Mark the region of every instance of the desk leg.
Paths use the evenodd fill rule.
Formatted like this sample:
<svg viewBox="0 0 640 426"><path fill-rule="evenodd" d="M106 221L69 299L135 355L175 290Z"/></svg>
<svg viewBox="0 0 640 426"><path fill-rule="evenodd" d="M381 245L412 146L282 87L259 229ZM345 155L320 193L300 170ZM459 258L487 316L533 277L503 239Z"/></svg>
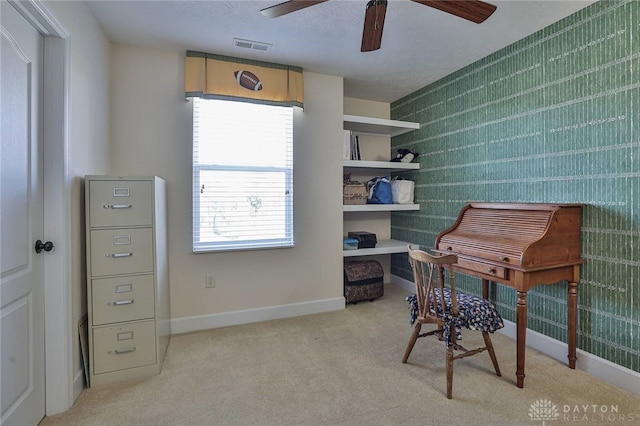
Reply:
<svg viewBox="0 0 640 426"><path fill-rule="evenodd" d="M482 279L482 295L483 299L488 300L489 298L489 281L486 279Z"/></svg>
<svg viewBox="0 0 640 426"><path fill-rule="evenodd" d="M517 383L518 388L524 388L525 368L526 333L527 325L527 301L526 303L527 292L518 291L517 294L516 315L517 337L517 369L516 371Z"/></svg>
<svg viewBox="0 0 640 426"><path fill-rule="evenodd" d="M577 333L577 282L568 282L568 297L567 301L568 309L567 333L569 368L575 369L577 357L576 349Z"/></svg>

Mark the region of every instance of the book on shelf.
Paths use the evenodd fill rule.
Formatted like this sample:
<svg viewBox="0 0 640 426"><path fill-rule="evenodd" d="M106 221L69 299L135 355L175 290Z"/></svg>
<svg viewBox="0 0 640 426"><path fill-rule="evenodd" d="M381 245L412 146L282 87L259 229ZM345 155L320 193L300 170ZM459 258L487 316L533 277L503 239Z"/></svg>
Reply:
<svg viewBox="0 0 640 426"><path fill-rule="evenodd" d="M349 130L344 130L343 137L343 159L348 160L361 160L359 141L358 136L353 134L353 132Z"/></svg>
<svg viewBox="0 0 640 426"><path fill-rule="evenodd" d="M349 130L344 130L343 133L343 159L346 160L350 160L351 158L351 144L352 132Z"/></svg>

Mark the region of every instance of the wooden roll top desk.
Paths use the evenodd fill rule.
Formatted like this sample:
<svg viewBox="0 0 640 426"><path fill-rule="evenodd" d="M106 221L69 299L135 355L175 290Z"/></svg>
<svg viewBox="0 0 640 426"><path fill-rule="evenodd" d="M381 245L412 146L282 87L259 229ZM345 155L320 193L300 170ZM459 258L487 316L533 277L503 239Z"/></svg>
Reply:
<svg viewBox="0 0 640 426"><path fill-rule="evenodd" d="M567 335L569 367L575 369L576 357L577 310L577 287L582 261L580 236L582 204L502 203L468 203L461 211L454 225L438 235L435 242L434 251L443 254L455 253L459 258L455 270L461 273L481 278L483 286L483 298L489 298L488 285L490 280L516 289L517 294L516 311L517 341L517 386L523 388L524 378L527 318L527 291L538 284L553 284L564 280L568 281L567 310Z"/></svg>

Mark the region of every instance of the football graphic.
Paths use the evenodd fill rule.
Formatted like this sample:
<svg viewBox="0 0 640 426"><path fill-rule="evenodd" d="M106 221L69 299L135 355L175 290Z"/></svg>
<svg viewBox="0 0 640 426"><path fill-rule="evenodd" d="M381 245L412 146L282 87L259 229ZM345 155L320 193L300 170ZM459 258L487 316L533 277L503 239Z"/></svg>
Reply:
<svg viewBox="0 0 640 426"><path fill-rule="evenodd" d="M235 77L238 84L243 87L249 90L254 91L259 91L263 89L262 84L259 78L254 74L248 71L239 70L234 72Z"/></svg>

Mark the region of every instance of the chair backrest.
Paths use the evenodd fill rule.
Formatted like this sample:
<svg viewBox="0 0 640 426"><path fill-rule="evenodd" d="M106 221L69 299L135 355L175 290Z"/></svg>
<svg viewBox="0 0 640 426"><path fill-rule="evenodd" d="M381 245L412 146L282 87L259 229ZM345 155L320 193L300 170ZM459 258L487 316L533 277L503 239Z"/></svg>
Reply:
<svg viewBox="0 0 640 426"><path fill-rule="evenodd" d="M453 254L441 256L433 256L421 250L415 249L410 244L408 248L409 260L413 271L416 288L416 296L418 307L418 319L422 322L444 325L445 314L458 315L458 307L453 268L453 264L457 263L457 256ZM445 288L445 270L449 278L449 287Z"/></svg>

